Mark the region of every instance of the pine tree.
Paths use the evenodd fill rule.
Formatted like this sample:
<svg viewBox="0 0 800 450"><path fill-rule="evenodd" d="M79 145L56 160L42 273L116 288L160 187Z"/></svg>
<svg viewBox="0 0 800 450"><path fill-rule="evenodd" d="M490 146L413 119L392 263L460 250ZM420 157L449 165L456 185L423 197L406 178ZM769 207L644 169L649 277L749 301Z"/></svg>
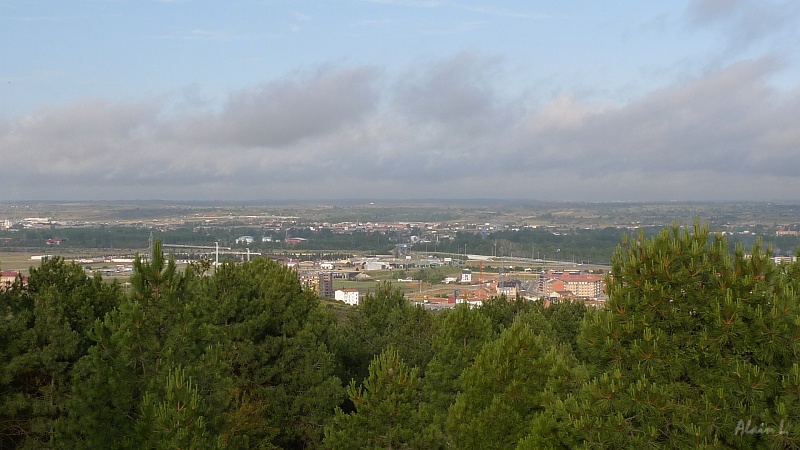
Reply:
<svg viewBox="0 0 800 450"><path fill-rule="evenodd" d="M69 413L60 428L60 439L73 448L128 448L146 445L149 436L141 431L156 426L149 422L158 416L143 414L151 409L148 405L158 405L170 395L170 374L179 368L197 389L197 393L206 405L205 426L209 433L222 433L222 413L228 409L231 389L228 366L222 358L219 346L220 334L208 324L209 320L192 287L193 272L179 273L176 269L174 259L165 260L159 241L155 242L152 261L146 262L137 257L131 282L132 290L128 300L102 320L96 321L89 335L94 342L87 355L74 366L75 380L72 399L68 403Z"/></svg>
<svg viewBox="0 0 800 450"><path fill-rule="evenodd" d="M800 342L800 312L798 308L797 281L770 263L769 254L757 242L748 256L739 245L731 256L725 237L696 222L692 229L682 229L677 223L649 240L642 234L624 241L615 254L607 284L609 298L604 309L588 314L581 335L581 344L597 371L576 395L559 400L537 420L523 448L561 447L616 448L780 448L797 446L800 435L797 406L798 374L796 364ZM741 433L739 425L749 422L771 433Z"/></svg>
<svg viewBox="0 0 800 450"><path fill-rule="evenodd" d="M103 282L99 276L90 279L81 267L57 257L45 258L39 268L32 268L27 286L17 283L9 289L0 289L0 394L0 447L7 448L11 447L44 448L54 445L56 423L65 415L66 402L69 397L73 376L71 369L74 363L86 354L91 343L86 333L93 322L117 305L122 296L119 284Z"/></svg>
<svg viewBox="0 0 800 450"><path fill-rule="evenodd" d="M455 401L457 394L463 390L462 372L473 364L474 359L486 342L495 337L490 319L480 311L462 303L450 311L444 312L440 319L441 323L433 340L434 356L425 369L425 380L423 388L426 416L433 424L439 426L443 424L449 408Z"/></svg>
<svg viewBox="0 0 800 450"><path fill-rule="evenodd" d="M417 449L429 447L421 433L424 424L419 408L419 397L420 381L418 368L409 369L403 361L396 349L387 349L374 358L369 367L369 375L359 387L353 379L347 390L348 396L355 406L355 411L349 414L337 408L333 424L326 427L324 443L326 448L335 449Z"/></svg>
<svg viewBox="0 0 800 450"><path fill-rule="evenodd" d="M165 395L159 399L149 393L145 394L142 403L142 418L139 422L138 434L143 436L144 446L148 448L159 449L193 449L200 450L221 448L221 442L217 437L212 435L207 428L206 423L209 412L206 407L206 403L198 392L198 388L182 368L179 367L167 373Z"/></svg>
<svg viewBox="0 0 800 450"><path fill-rule="evenodd" d="M445 428L454 448L467 448L506 449L515 446L527 433L534 416L555 399L573 392L587 376L585 369L578 363L567 344L560 344L553 338L553 333L540 313L534 310L517 316L513 323L494 340L487 343L476 357L474 364L466 369L462 375L464 388L449 411Z"/></svg>
<svg viewBox="0 0 800 450"><path fill-rule="evenodd" d="M321 337L324 328L333 327L321 312L316 294L302 288L294 271L271 260L259 259L237 265L227 264L219 267L215 275L204 280L202 289L211 322L224 336L224 357L231 370L233 386L233 408L222 415L227 425L224 435L226 442L241 441L251 446L297 448L320 445L323 427L345 394L340 381L335 375L335 358Z"/></svg>
<svg viewBox="0 0 800 450"><path fill-rule="evenodd" d="M336 346L341 368L340 375L342 379L355 379L358 383L366 377L370 361L384 350L392 346L399 351L403 360L418 367L425 367L432 357L432 338L436 328L436 324L430 312L421 307L410 304L400 289L394 289L390 283L384 283L378 287L376 292L365 295L358 306L351 309L346 321L339 329L339 334Z"/></svg>
<svg viewBox="0 0 800 450"><path fill-rule="evenodd" d="M484 302L480 309L481 313L488 317L491 321L495 331L498 333L512 324L517 316L521 313L529 311L537 308L535 303L526 301L521 297L509 298L504 295L491 298Z"/></svg>
<svg viewBox="0 0 800 450"><path fill-rule="evenodd" d="M576 300L574 301L564 301L551 304L545 307L543 302L535 302L536 309L542 313L547 319L555 334L556 338L559 342L569 344L579 358L578 338L582 322L588 308L582 300Z"/></svg>

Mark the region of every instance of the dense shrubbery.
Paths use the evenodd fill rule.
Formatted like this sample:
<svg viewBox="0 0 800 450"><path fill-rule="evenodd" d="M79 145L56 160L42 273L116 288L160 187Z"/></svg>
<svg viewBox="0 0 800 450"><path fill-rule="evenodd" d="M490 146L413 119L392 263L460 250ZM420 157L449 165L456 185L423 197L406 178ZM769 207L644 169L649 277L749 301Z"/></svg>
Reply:
<svg viewBox="0 0 800 450"><path fill-rule="evenodd" d="M130 288L86 276L81 268L54 257L33 270L27 287L17 285L0 293L0 448L466 448L796 448L800 443L800 367L797 362L800 339L800 264L776 267L758 245L746 258L740 248L732 255L725 239L696 224L693 230L667 229L655 237L634 236L624 241L614 256L605 309L588 311L580 304L541 305L518 300L495 299L474 310L464 306L436 314L411 305L388 284L337 320L329 308L299 284L293 271L266 259L220 267L213 276L178 271L157 246L153 262L137 262Z"/></svg>

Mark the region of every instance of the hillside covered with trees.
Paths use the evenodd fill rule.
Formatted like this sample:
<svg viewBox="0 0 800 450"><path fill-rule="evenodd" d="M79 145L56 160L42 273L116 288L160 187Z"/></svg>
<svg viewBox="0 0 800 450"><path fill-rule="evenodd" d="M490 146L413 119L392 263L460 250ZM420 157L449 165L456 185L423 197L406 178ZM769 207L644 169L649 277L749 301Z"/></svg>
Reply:
<svg viewBox="0 0 800 450"><path fill-rule="evenodd" d="M697 223L693 228L670 227L649 238L642 234L626 237L616 250L607 282L608 300L602 309L588 309L577 302L549 305L500 297L473 309L463 306L437 314L410 304L388 284L342 314L299 284L295 272L268 259L220 266L213 275L192 267L180 272L157 244L152 261L137 260L129 287L87 276L80 267L53 257L31 270L29 281L0 290L0 448L132 449L212 449L391 448L395 449L686 448L800 448L800 264L775 266L757 242L746 257L740 244L732 254L726 238Z"/></svg>

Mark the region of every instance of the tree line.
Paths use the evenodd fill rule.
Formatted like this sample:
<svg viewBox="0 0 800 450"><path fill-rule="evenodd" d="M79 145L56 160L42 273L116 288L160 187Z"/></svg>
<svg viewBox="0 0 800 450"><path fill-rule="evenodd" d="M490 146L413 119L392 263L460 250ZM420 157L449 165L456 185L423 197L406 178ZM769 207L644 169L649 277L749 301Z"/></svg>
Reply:
<svg viewBox="0 0 800 450"><path fill-rule="evenodd" d="M497 297L474 309L463 305L437 314L408 303L400 292L387 284L350 309L322 300L299 284L295 272L268 259L219 266L212 275L195 266L180 272L156 243L151 261L136 260L129 286L86 275L80 267L56 257L45 259L26 282L0 290L0 448L216 449L506 448L797 448L800 444L800 305L800 264L775 266L758 242L746 256L741 244L732 253L725 237L696 222L693 228L670 227L649 238L642 233L626 237L617 248L607 280L608 302L598 310L569 302L552 305Z"/></svg>
<svg viewBox="0 0 800 450"><path fill-rule="evenodd" d="M123 226L100 226L89 228L20 229L15 231L0 232L0 236L12 240L0 243L0 248L45 248L47 239L54 238L66 239L59 244L59 248L77 250L90 248L115 249L131 249L142 248L148 240L151 232L163 242L173 244L209 246L214 243L242 250L248 247L251 251L284 254L296 252L347 253L358 252L376 254L391 254L397 245L405 243L417 252L439 252L443 257L467 253L505 257L518 257L606 264L622 238L629 230L613 227L593 229L573 228L556 230L547 227L493 230L484 232L478 230L454 232L447 237L439 239L433 234L425 234L418 227L409 231L411 235L424 239L411 245L407 233L353 230L347 233L337 233L326 227L297 226L281 232L267 231L262 228L245 226L208 228L179 227L174 229L160 230ZM787 255L800 245L800 236L770 236L766 238L776 254ZM727 241L732 252L739 243L749 249L757 239L765 238L766 228L757 226L752 234L736 234ZM307 240L289 247L283 241L286 236L303 238ZM645 235L649 237L656 236L662 227L643 227ZM243 235L256 237L253 243L236 243L237 238ZM275 237L271 242L261 242L261 236Z"/></svg>

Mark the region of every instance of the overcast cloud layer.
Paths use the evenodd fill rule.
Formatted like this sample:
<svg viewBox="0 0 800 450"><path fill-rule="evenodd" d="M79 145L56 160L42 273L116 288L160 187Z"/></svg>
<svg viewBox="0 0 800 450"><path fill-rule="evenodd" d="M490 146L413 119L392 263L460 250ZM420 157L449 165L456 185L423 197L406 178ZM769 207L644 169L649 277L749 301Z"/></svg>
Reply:
<svg viewBox="0 0 800 450"><path fill-rule="evenodd" d="M210 97L192 82L148 94L100 95L90 92L77 98L50 104L40 102L23 111L7 109L0 119L0 148L2 152L1 201L23 200L156 199L181 200L506 198L569 201L758 200L800 200L800 83L794 74L798 62L786 48L797 48L799 13L793 3L734 0L702 0L630 27L662 27L715 36L718 52L699 58L678 52L661 74L646 86L632 82L629 89L577 83L543 91L548 75L545 60L538 75L517 74L518 61L502 53L465 45L395 65L366 61L319 60ZM395 8L445 8L449 2L387 2ZM10 86L20 83L6 67L1 69Z"/></svg>

